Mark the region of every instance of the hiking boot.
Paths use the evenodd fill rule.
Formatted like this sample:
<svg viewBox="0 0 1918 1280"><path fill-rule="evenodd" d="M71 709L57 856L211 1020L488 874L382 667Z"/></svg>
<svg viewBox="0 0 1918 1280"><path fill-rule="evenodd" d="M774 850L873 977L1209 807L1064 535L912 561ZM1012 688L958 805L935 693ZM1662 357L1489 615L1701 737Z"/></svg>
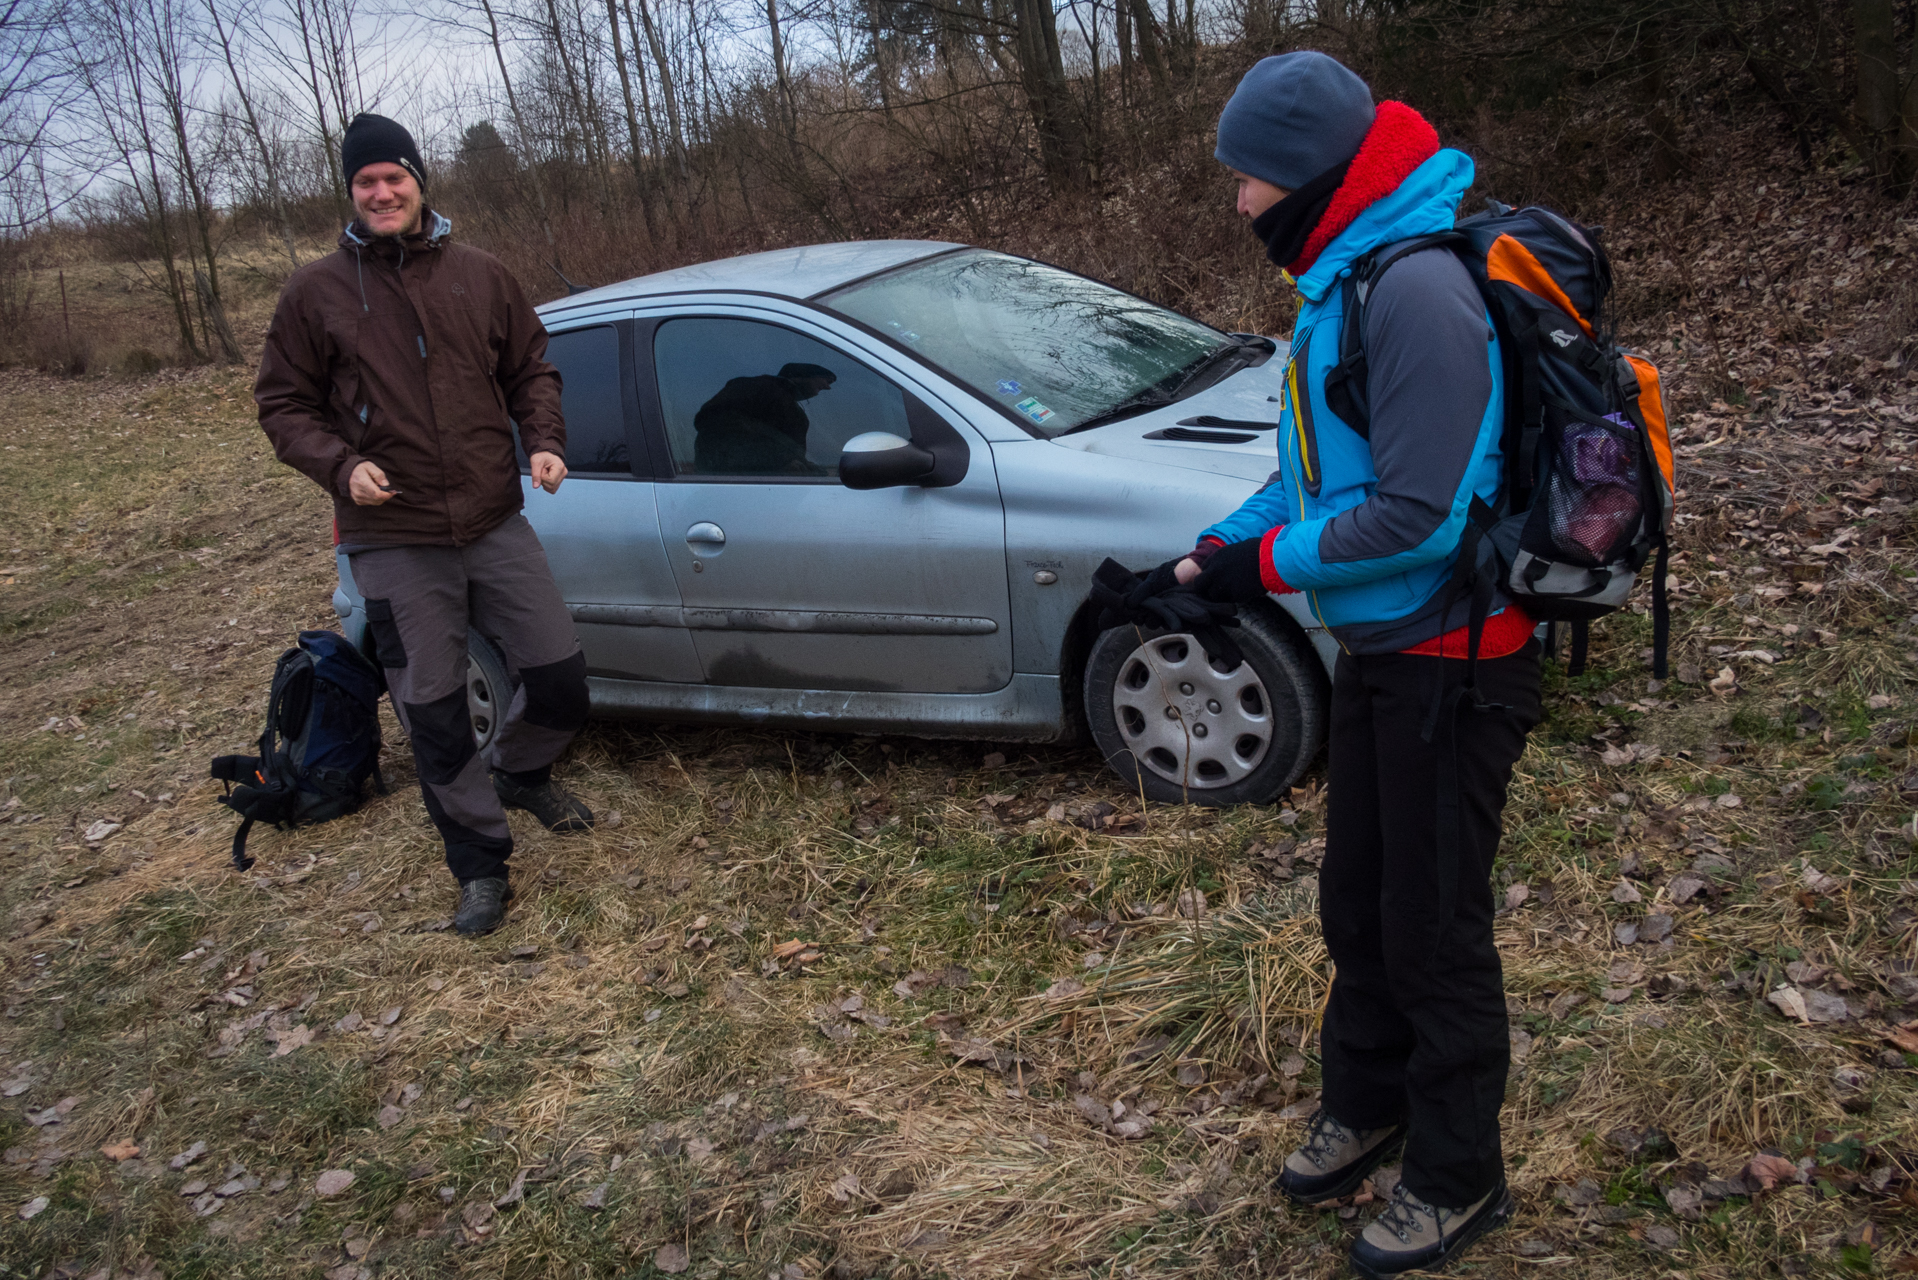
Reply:
<svg viewBox="0 0 1918 1280"><path fill-rule="evenodd" d="M1369 1174L1400 1148L1408 1128L1402 1124L1373 1129L1355 1129L1344 1126L1320 1107L1309 1122L1305 1143L1286 1158L1276 1185L1289 1198L1300 1204L1313 1204L1353 1194Z"/></svg>
<svg viewBox="0 0 1918 1280"><path fill-rule="evenodd" d="M557 832L583 832L593 828L595 820L590 808L555 781L549 780L537 786L518 786L503 771L493 770L492 777L496 792L504 807L524 810L534 815L547 829Z"/></svg>
<svg viewBox="0 0 1918 1280"><path fill-rule="evenodd" d="M458 933L469 935L490 933L504 921L507 902L514 896L506 878L481 878L460 882L460 896L453 922Z"/></svg>
<svg viewBox="0 0 1918 1280"><path fill-rule="evenodd" d="M1444 1267L1475 1240L1510 1217L1516 1207L1503 1178L1493 1190L1472 1205L1456 1210L1428 1205L1399 1183L1387 1208L1365 1228L1348 1256L1354 1271L1369 1280Z"/></svg>

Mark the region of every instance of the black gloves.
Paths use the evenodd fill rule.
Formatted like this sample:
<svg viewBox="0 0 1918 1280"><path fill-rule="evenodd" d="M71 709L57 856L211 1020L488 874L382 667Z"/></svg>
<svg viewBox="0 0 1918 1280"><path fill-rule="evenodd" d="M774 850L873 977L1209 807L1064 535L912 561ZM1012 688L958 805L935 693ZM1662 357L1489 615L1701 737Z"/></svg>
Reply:
<svg viewBox="0 0 1918 1280"><path fill-rule="evenodd" d="M1164 564L1143 579L1108 557L1094 573L1091 599L1102 608L1097 624L1101 630L1128 624L1162 631L1189 633L1225 671L1235 670L1243 660L1243 653L1224 629L1239 626L1234 604L1204 599L1177 585L1172 573L1177 560ZM1148 589L1157 581L1167 585L1155 593Z"/></svg>
<svg viewBox="0 0 1918 1280"><path fill-rule="evenodd" d="M1200 574L1188 585L1191 591L1209 601L1244 603L1262 598L1268 593L1261 572L1262 539L1249 539L1221 546L1209 556Z"/></svg>

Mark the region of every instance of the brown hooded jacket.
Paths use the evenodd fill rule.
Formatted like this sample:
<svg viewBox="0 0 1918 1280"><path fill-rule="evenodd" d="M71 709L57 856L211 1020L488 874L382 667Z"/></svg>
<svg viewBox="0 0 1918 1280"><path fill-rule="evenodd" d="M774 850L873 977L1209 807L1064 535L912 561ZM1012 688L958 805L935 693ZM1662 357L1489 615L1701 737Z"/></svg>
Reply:
<svg viewBox="0 0 1918 1280"><path fill-rule="evenodd" d="M448 243L451 222L427 208L420 233L396 239L363 238L355 224L341 234L340 251L295 270L283 289L269 329L255 391L261 423L279 459L316 481L334 497L338 542L361 545L471 545L524 505L510 421L517 421L525 450L565 456L559 373L545 359L547 333L513 277L497 259L478 249ZM380 466L399 495L379 506L359 506L350 498L350 476L364 460Z"/></svg>

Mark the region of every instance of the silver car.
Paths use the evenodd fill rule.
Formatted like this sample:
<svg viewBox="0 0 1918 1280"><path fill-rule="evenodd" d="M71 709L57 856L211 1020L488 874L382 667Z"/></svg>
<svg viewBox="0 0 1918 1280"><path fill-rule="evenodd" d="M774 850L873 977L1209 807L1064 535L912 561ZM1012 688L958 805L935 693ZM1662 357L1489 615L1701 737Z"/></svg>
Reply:
<svg viewBox="0 0 1918 1280"><path fill-rule="evenodd" d="M559 299L540 308L562 378L570 476L557 496L527 488L526 513L541 538L584 647L595 715L1002 741L1055 741L1089 731L1116 772L1157 800L1225 804L1271 800L1309 765L1323 741L1328 668L1338 648L1298 594L1244 608L1238 638L1247 662L1225 674L1189 636L1122 627L1100 634L1088 598L1091 572L1107 557L1144 569L1192 547L1196 533L1233 510L1273 472L1283 372L1270 339L1221 332L1092 279L1004 253L931 241L874 241L781 250L677 269ZM487 745L516 675L494 644L474 633L469 691L475 735ZM344 555L335 605L354 639L364 637L364 612Z"/></svg>

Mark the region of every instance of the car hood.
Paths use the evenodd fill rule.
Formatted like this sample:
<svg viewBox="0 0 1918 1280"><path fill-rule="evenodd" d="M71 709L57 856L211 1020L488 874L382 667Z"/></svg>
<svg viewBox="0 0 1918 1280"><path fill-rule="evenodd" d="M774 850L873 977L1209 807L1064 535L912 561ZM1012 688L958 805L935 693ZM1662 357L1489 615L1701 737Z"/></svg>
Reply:
<svg viewBox="0 0 1918 1280"><path fill-rule="evenodd" d="M1061 447L1140 461L1155 466L1168 466L1262 482L1277 468L1277 427L1285 361L1277 356L1256 367L1240 371L1202 392L1173 404L1096 428L1057 437L1050 442ZM1253 439L1236 443L1146 438L1201 416L1274 424L1271 428L1259 432L1237 431ZM1194 425L1185 430L1223 430Z"/></svg>

